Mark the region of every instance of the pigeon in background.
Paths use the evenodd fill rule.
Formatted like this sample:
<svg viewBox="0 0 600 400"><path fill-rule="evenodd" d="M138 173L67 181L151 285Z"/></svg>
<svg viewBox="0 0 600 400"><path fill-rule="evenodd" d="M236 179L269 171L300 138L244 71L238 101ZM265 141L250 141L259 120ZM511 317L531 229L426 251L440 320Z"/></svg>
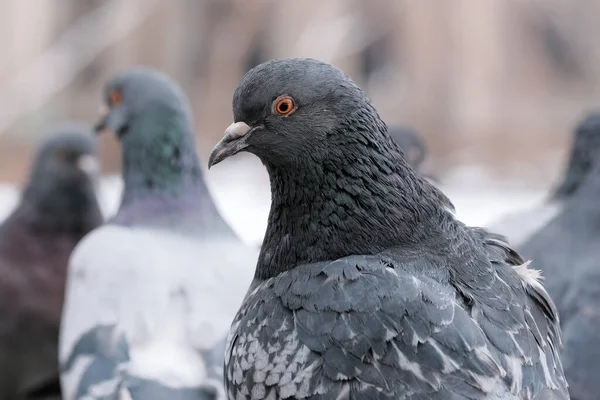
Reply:
<svg viewBox="0 0 600 400"><path fill-rule="evenodd" d="M535 232L540 229L560 212L565 201L572 197L578 190L600 157L600 110L588 114L576 127L570 156L561 181L551 193L545 203L538 206L534 209L506 216L501 220L491 225L491 230L507 237L512 245L518 247L522 244Z"/></svg>
<svg viewBox="0 0 600 400"><path fill-rule="evenodd" d="M577 191L566 200L562 210L553 220L535 234L521 246L523 255L534 260L536 267L544 271L545 285L555 302L559 311L565 344L561 356L572 400L596 400L600 391L600 302L600 154L597 154L593 169Z"/></svg>
<svg viewBox="0 0 600 400"><path fill-rule="evenodd" d="M189 104L181 89L170 79L161 73L146 68L136 68L119 74L106 84L105 98L109 111L97 130L109 129L117 135L121 142L124 188L118 213L106 224L88 235L74 251L70 262L60 344L61 378L65 400L84 399L160 399L195 400L216 399L223 392L222 371L225 340L230 324L254 275L251 265L257 258L256 250L245 247L220 215L206 186L197 156Z"/></svg>
<svg viewBox="0 0 600 400"><path fill-rule="evenodd" d="M431 166L426 162L427 154L427 147L424 138L415 130L407 126L397 125L388 126L388 133L397 144L404 152L405 159L412 168L433 183L436 183L440 180L430 172Z"/></svg>
<svg viewBox="0 0 600 400"><path fill-rule="evenodd" d="M424 139L422 137L417 131L409 127L400 125L393 125L388 127L388 133L397 144L403 151L407 162L415 171L419 171L419 168L425 159L427 150Z"/></svg>
<svg viewBox="0 0 600 400"><path fill-rule="evenodd" d="M58 366L58 345L59 327L69 256L80 239L103 222L96 196L94 185L98 168L95 140L89 127L72 123L63 125L47 136L39 148L28 180L19 203L16 208L0 227L0 367L0 398L16 400L23 399L61 399Z"/></svg>
<svg viewBox="0 0 600 400"><path fill-rule="evenodd" d="M253 282L232 325L225 360L225 383L229 399L505 399L569 399L558 353L562 338L555 306L532 270L508 245L482 228L469 228L454 218L452 204L440 191L410 168L367 96L344 73L329 64L309 59L270 60L245 74L233 96L233 123L211 153L209 167L243 150L258 155L270 175L272 203L266 233Z"/></svg>

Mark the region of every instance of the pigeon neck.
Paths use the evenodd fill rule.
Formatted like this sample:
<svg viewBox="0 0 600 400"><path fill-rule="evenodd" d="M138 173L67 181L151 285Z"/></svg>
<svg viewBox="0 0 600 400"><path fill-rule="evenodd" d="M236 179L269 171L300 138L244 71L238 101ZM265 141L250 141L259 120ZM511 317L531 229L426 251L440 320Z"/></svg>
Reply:
<svg viewBox="0 0 600 400"><path fill-rule="evenodd" d="M596 165L589 173L579 189L572 197L567 208L571 211L573 210L577 213L584 215L590 220L600 218L600 207L598 204L598 200L600 197L600 165Z"/></svg>
<svg viewBox="0 0 600 400"><path fill-rule="evenodd" d="M220 216L207 188L196 152L189 119L177 111L160 109L153 112L147 117L133 125L129 131L122 136L123 160L123 172L124 188L120 207L112 222L122 224L130 224L179 225L183 222L198 229L210 228L216 231L231 232L230 228Z"/></svg>
<svg viewBox="0 0 600 400"><path fill-rule="evenodd" d="M563 201L573 196L580 188L588 176L596 166L597 162L600 158L600 135L595 125L591 127L587 126L592 123L590 122L579 127L576 132L568 163L565 169L564 176L561 182L555 189L550 196L550 200L557 201Z"/></svg>
<svg viewBox="0 0 600 400"><path fill-rule="evenodd" d="M192 197L196 195L200 197L209 192L202 179L201 171L183 171L179 174L169 174L166 176L160 176L148 171L141 171L134 169L124 169L123 174L124 187L121 201L120 208L124 208L143 200L154 200L164 202L167 207L170 201L175 203L176 199Z"/></svg>
<svg viewBox="0 0 600 400"><path fill-rule="evenodd" d="M133 226L144 226L158 228L176 229L198 235L209 235L213 237L235 237L234 232L221 216L206 187L202 182L195 185L188 185L179 193L168 193L142 192L135 196L124 199L117 213L110 222L120 225Z"/></svg>
<svg viewBox="0 0 600 400"><path fill-rule="evenodd" d="M72 233L84 235L102 223L103 219L92 183L70 182L49 184L51 183L42 181L29 184L25 189L20 203L13 214L14 218L31 226L34 231L39 232L46 231Z"/></svg>
<svg viewBox="0 0 600 400"><path fill-rule="evenodd" d="M455 221L449 210L454 208L445 196L411 169L391 139L385 133L386 145L375 149L359 142L346 144L343 153L336 160L333 152L329 152L325 161L307 160L306 168L284 168L265 163L270 175L272 198L267 230L259 258L256 275L260 279L266 279L301 264L330 260L354 254L375 254L394 246L410 245L424 240L440 231L440 224Z"/></svg>
<svg viewBox="0 0 600 400"><path fill-rule="evenodd" d="M195 149L195 144L190 120L186 113L175 108L166 107L162 105L156 105L134 119L131 127L121 136L124 189L121 205L123 207L142 199L160 198L164 199L181 197L196 191L206 191L198 158Z"/></svg>

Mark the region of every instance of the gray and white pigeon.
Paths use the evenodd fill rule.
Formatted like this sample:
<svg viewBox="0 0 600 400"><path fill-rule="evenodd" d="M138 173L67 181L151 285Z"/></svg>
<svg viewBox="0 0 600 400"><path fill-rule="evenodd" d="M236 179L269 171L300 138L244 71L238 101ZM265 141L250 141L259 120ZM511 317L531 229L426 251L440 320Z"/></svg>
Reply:
<svg viewBox="0 0 600 400"><path fill-rule="evenodd" d="M561 212L549 223L537 232L521 246L523 255L533 260L545 275L545 285L555 302L562 318L561 325L564 333L565 343L561 356L572 400L597 400L600 392L600 305L600 153L593 162L594 168L573 196L567 199Z"/></svg>
<svg viewBox="0 0 600 400"><path fill-rule="evenodd" d="M173 81L159 72L143 68L136 68L119 74L107 83L105 97L109 110L98 130L106 128L116 133L121 143L124 187L121 203L117 213L108 223L88 235L75 250L70 261L65 307L61 330L61 376L65 400L80 399L215 399L223 392L222 370L225 339L231 322L252 279L253 270L248 265L257 259L257 251L244 246L220 215L206 186L196 152L191 113L186 97Z"/></svg>
<svg viewBox="0 0 600 400"><path fill-rule="evenodd" d="M211 153L209 167L243 150L259 156L270 176L272 202L266 233L252 285L232 325L225 360L225 383L229 399L568 399L567 387L558 356L561 334L555 307L534 273L514 250L484 229L467 227L455 219L449 199L409 167L367 95L336 67L311 59L291 59L266 62L245 74L233 96L233 123Z"/></svg>
<svg viewBox="0 0 600 400"><path fill-rule="evenodd" d="M561 210L565 202L576 193L600 157L600 110L588 114L577 126L575 130L571 152L562 180L550 194L547 200L542 204L530 210L506 216L497 222L492 224L490 229L509 238L511 244L517 247L522 244L532 235L553 219Z"/></svg>
<svg viewBox="0 0 600 400"><path fill-rule="evenodd" d="M95 139L90 128L80 124L68 123L49 133L40 145L20 201L16 208L0 227L0 399L61 399L58 364L58 343L60 318L63 301L68 260L75 245L89 232L103 222L94 187L98 163L96 157Z"/></svg>

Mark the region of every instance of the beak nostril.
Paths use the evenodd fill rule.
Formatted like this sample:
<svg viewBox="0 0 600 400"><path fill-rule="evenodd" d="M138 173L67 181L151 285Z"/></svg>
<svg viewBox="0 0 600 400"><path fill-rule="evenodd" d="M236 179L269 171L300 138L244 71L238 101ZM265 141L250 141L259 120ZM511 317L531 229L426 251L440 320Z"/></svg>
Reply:
<svg viewBox="0 0 600 400"><path fill-rule="evenodd" d="M251 130L250 126L244 122L235 122L226 128L225 133L225 137L228 137L233 140L234 139L244 136Z"/></svg>

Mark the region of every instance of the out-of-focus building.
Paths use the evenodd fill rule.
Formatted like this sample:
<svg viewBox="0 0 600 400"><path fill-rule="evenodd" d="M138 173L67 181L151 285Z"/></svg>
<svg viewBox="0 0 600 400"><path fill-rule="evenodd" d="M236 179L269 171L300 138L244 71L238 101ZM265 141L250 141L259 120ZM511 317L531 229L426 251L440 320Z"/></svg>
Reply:
<svg viewBox="0 0 600 400"><path fill-rule="evenodd" d="M369 93L386 122L411 124L426 136L434 158L444 169L464 163L481 163L502 174L515 173L514 165L533 165L544 180L555 171L574 123L586 110L600 105L600 47L594 43L600 35L600 2L593 0L457 0L450 2L427 0L416 1L310 0L50 0L39 2L0 0L0 144L0 179L21 179L33 145L48 126L63 119L95 120L101 101L100 91L106 78L122 68L142 64L157 67L176 77L192 100L201 151L205 157L231 119L231 94L243 72L266 59L295 56L320 58L342 67ZM102 139L103 159L108 170L118 168L119 155L113 139Z"/></svg>

